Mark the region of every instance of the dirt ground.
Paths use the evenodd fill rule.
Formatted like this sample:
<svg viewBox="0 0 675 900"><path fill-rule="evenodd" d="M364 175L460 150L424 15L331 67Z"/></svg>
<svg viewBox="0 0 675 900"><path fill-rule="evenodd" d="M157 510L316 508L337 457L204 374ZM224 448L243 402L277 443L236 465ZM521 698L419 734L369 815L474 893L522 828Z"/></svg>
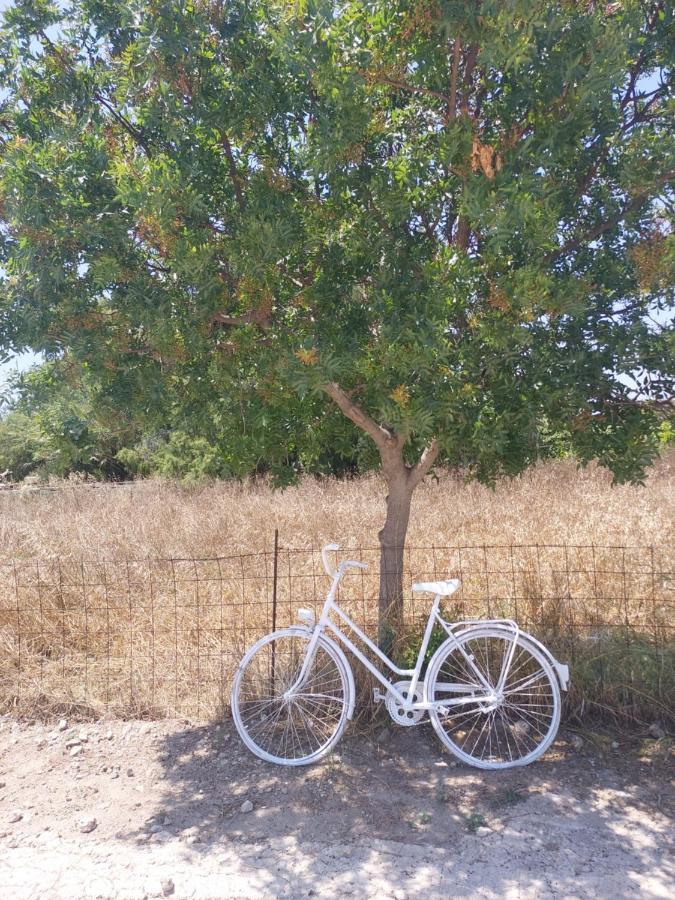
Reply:
<svg viewBox="0 0 675 900"><path fill-rule="evenodd" d="M353 727L327 762L310 768L283 769L260 762L243 748L229 720L218 727L185 721L21 724L0 716L0 897L12 900L63 898L237 898L298 897L457 898L672 897L675 893L671 822L673 796L667 739L640 745L625 735L602 741L562 733L549 755L527 768L494 774L464 767L447 754L427 727L385 730L371 740Z"/></svg>

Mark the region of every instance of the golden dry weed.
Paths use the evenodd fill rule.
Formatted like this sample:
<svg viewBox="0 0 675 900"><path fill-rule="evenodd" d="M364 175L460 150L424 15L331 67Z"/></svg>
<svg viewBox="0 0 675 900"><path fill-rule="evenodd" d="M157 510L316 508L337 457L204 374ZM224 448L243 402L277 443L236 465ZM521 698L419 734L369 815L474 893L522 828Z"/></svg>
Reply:
<svg viewBox="0 0 675 900"><path fill-rule="evenodd" d="M265 483L241 484L220 481L192 487L153 479L122 487L67 487L55 492L0 493L0 559L55 556L128 557L212 556L270 550L274 528L278 527L283 546L318 547L330 539L340 539L345 546L375 547L384 516L385 487L377 475L344 481L306 478L294 487L275 492ZM644 486L611 486L610 474L594 466L580 471L571 460L540 465L519 478L503 482L494 490L446 473L421 485L415 493L408 537L409 546L489 544L666 545L672 543L675 502L673 489L675 457L671 454L657 463Z"/></svg>

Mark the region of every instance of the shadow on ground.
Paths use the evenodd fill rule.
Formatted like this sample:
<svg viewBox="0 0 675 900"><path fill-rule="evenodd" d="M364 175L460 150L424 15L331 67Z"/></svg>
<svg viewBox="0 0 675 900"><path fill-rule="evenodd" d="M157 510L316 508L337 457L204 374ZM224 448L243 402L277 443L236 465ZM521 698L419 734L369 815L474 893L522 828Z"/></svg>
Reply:
<svg viewBox="0 0 675 900"><path fill-rule="evenodd" d="M560 739L546 757L533 765L497 773L471 769L455 762L442 748L428 728L387 730L379 743L352 731L326 761L311 767L283 768L257 761L241 744L230 721L220 725L192 726L163 736L158 746L162 791L153 816L124 838L142 842L180 837L190 858L219 854L223 864L243 867L253 892L300 895L321 892L327 883L335 893L441 892L452 882L454 896L470 896L484 885L492 896L516 895L523 887L548 894L616 896L651 896L644 880L660 863L667 835L663 773L591 749L581 753Z"/></svg>

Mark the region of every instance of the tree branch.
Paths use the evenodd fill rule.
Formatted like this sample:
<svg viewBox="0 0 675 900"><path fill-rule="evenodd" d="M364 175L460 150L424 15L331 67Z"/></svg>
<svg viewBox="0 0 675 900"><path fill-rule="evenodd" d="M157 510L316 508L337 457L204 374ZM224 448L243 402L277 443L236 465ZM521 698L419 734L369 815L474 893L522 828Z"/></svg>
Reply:
<svg viewBox="0 0 675 900"><path fill-rule="evenodd" d="M150 159L152 155L150 147L143 134L142 130L136 127L130 122L120 113L115 108L112 104L99 90L95 90L93 94L93 99L105 107L113 117L137 143L144 151ZM73 70L73 60L58 46L51 40L43 29L37 32L38 36L42 39L49 50L60 59L63 65L71 71Z"/></svg>
<svg viewBox="0 0 675 900"><path fill-rule="evenodd" d="M393 433L386 428L376 423L365 411L362 407L355 403L341 387L334 381L321 386L323 390L338 406L345 416L371 437L383 456L389 456L395 450L400 453L401 443L401 436Z"/></svg>
<svg viewBox="0 0 675 900"><path fill-rule="evenodd" d="M448 103L448 109L446 122L449 122L455 118L457 113L457 88L458 72L461 49L460 37L456 37L454 42L453 57L450 92Z"/></svg>
<svg viewBox="0 0 675 900"><path fill-rule="evenodd" d="M441 92L422 86L412 85L407 82L395 80L376 73L362 72L365 78L372 83L383 84L400 90L434 97L442 101L446 106L448 102L447 97Z"/></svg>
<svg viewBox="0 0 675 900"><path fill-rule="evenodd" d="M141 130L128 121L123 115L116 110L109 100L102 95L99 91L95 91L93 95L94 99L106 108L113 117L136 142L143 150L148 158L152 158L152 151Z"/></svg>
<svg viewBox="0 0 675 900"><path fill-rule="evenodd" d="M637 194L630 200L626 201L618 214L605 222L601 222L578 237L569 240L559 248L545 256L548 262L553 261L569 252L578 249L583 245L594 240L620 223L624 216L638 208L649 197L650 189ZM656 179L656 184L665 184L675 178L675 170L664 174Z"/></svg>
<svg viewBox="0 0 675 900"><path fill-rule="evenodd" d="M262 315L254 310L240 316L234 316L221 312L214 313L209 320L211 324L221 324L231 326L257 325L261 330L266 332L270 330L271 324L267 315Z"/></svg>
<svg viewBox="0 0 675 900"><path fill-rule="evenodd" d="M466 60L463 81L463 86L462 99L460 105L461 110L463 114L469 114L469 96L471 83L471 79L477 60L480 48L476 43L469 48Z"/></svg>
<svg viewBox="0 0 675 900"><path fill-rule="evenodd" d="M233 184L238 205L243 212L246 207L246 202L241 187L241 180L236 165L230 142L226 134L221 131L221 142L225 152L228 162L228 167Z"/></svg>
<svg viewBox="0 0 675 900"><path fill-rule="evenodd" d="M408 478L413 488L417 486L429 472L434 464L440 452L440 447L437 440L433 439L425 449L416 465L410 469Z"/></svg>
<svg viewBox="0 0 675 900"><path fill-rule="evenodd" d="M457 227L454 242L460 249L467 250L469 245L470 237L470 229L468 219L464 216L459 216L457 222Z"/></svg>

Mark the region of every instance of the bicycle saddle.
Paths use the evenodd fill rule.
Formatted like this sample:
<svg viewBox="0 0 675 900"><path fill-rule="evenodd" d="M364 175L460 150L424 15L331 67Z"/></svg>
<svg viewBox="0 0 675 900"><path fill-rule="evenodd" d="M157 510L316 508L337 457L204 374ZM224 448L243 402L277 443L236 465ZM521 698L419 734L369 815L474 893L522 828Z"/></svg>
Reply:
<svg viewBox="0 0 675 900"><path fill-rule="evenodd" d="M413 583L412 588L413 592L428 592L437 595L450 595L457 591L461 585L460 579L449 579L451 580L423 583Z"/></svg>

